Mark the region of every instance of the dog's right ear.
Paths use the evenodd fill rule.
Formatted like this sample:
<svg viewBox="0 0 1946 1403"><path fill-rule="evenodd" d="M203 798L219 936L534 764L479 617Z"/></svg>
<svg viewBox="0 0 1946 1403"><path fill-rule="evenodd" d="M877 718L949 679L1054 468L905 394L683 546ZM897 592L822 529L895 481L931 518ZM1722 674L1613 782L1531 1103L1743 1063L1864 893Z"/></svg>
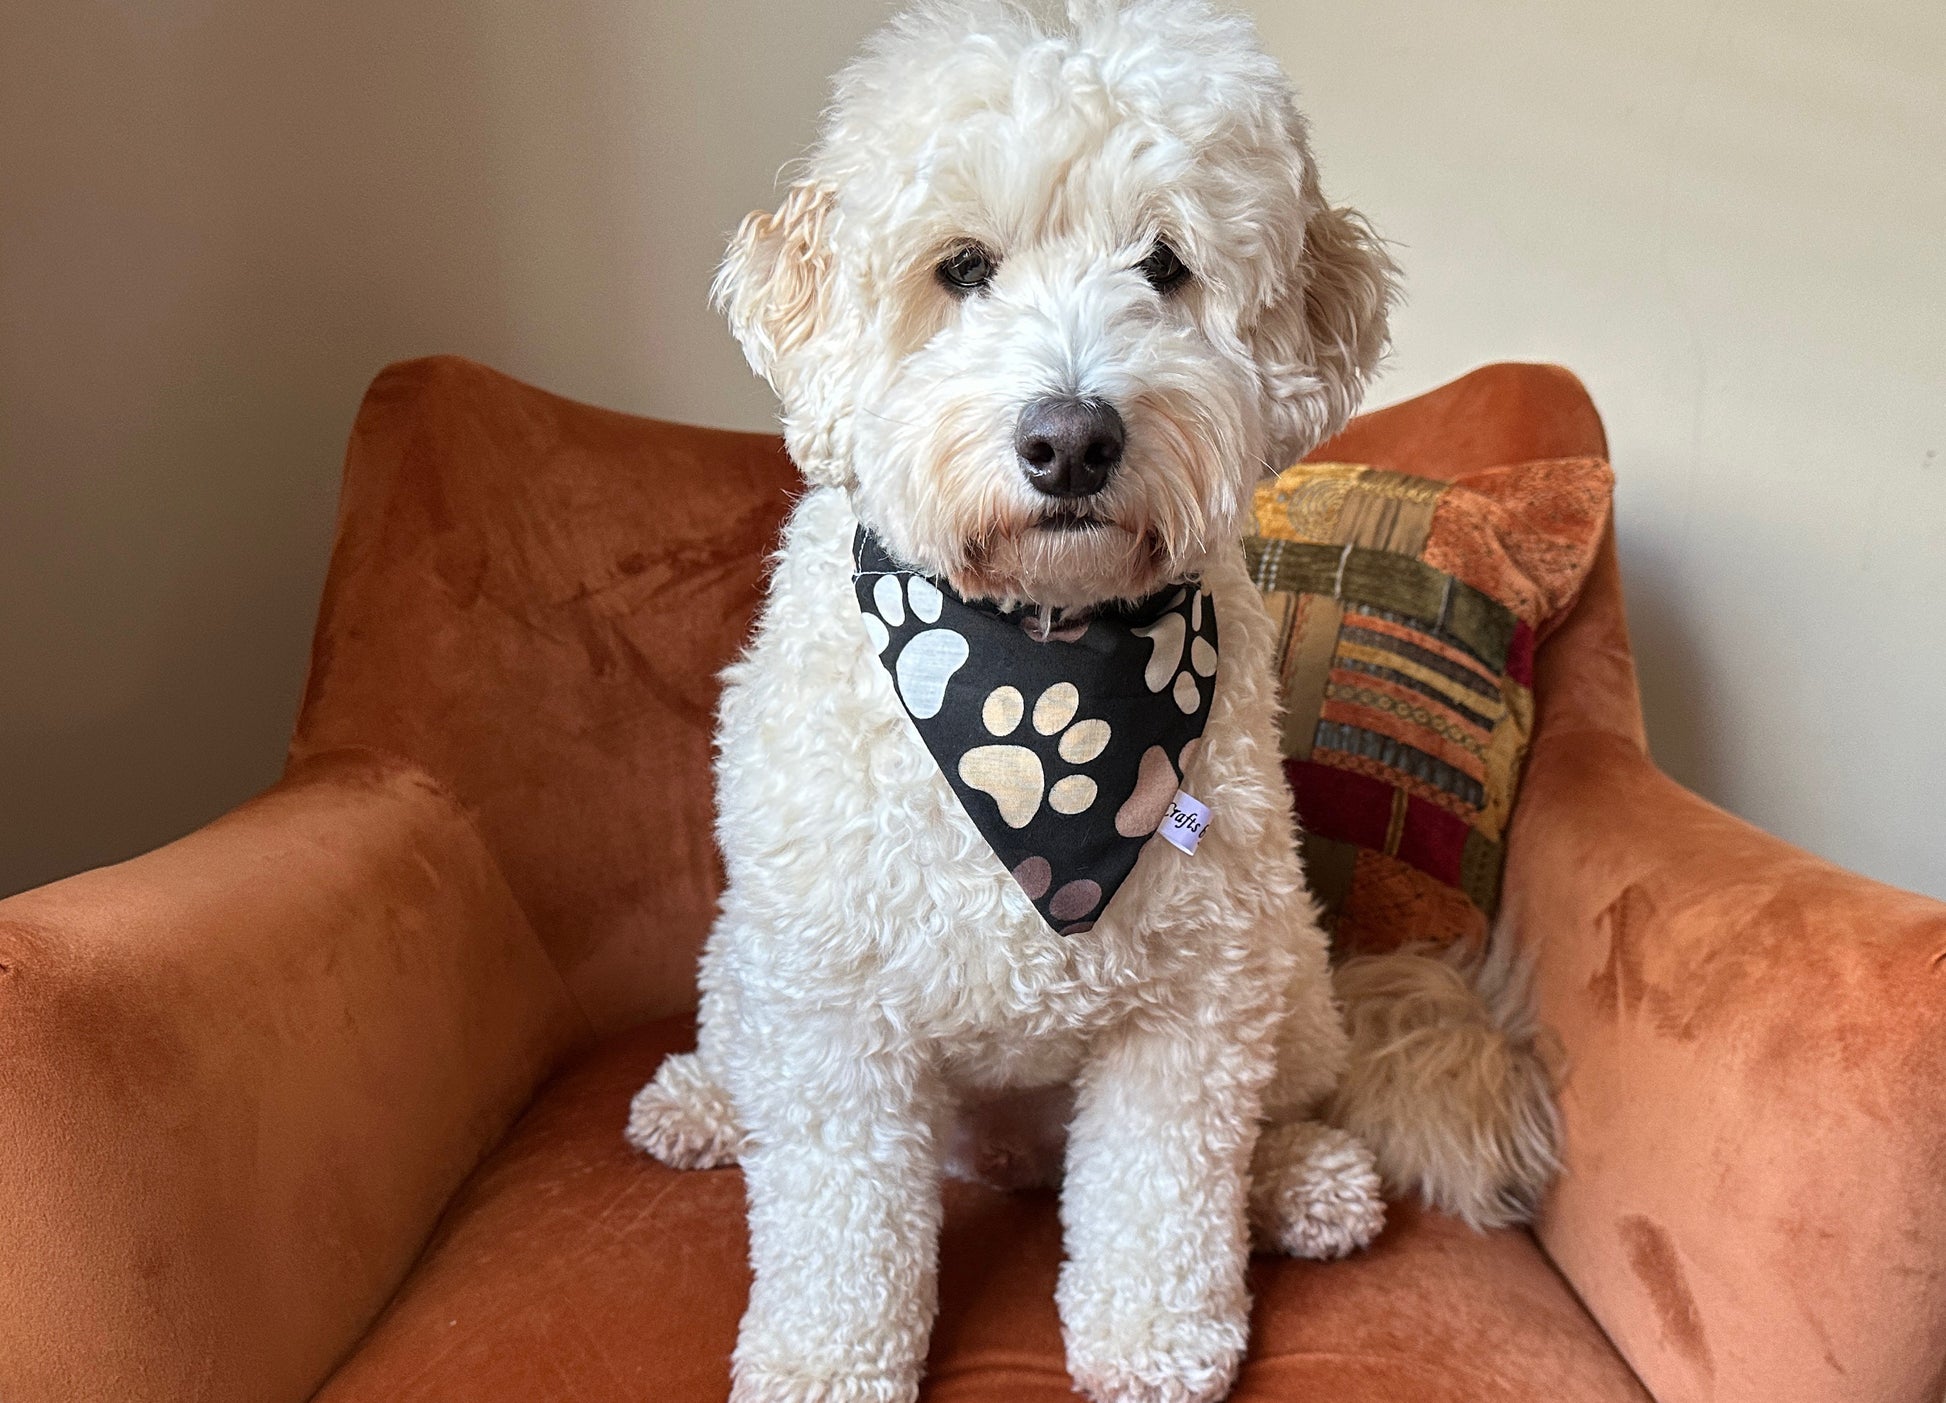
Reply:
<svg viewBox="0 0 1946 1403"><path fill-rule="evenodd" d="M832 257L824 229L835 200L831 187L810 180L793 183L775 213L753 212L745 217L733 238L712 285L711 302L726 318L752 369L782 395L778 374L780 362L812 336L827 309Z"/></svg>

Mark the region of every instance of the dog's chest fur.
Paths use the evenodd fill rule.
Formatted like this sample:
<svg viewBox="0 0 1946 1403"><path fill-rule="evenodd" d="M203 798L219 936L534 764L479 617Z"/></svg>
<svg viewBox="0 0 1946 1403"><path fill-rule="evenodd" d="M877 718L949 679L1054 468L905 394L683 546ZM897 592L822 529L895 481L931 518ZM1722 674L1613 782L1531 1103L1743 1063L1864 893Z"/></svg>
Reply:
<svg viewBox="0 0 1946 1403"><path fill-rule="evenodd" d="M1266 616L1236 553L1213 562L1203 577L1219 611L1224 643L1213 710L1188 789L1212 808L1212 826L1194 856L1151 841L1104 919L1073 938L1052 933L974 827L904 712L867 640L852 587L850 546L856 520L842 491L813 489L794 510L756 634L746 654L726 672L718 739L718 832L729 875L722 919L761 937L713 941L702 971L707 996L734 986L826 1007L854 1002L868 988L882 1011L940 1048L949 1078L971 1085L1030 1084L1067 1077L1091 1035L1139 1005L1169 1006L1188 977L1204 983L1220 966L1266 973L1252 930L1277 902L1301 901L1285 790L1276 766Z"/></svg>

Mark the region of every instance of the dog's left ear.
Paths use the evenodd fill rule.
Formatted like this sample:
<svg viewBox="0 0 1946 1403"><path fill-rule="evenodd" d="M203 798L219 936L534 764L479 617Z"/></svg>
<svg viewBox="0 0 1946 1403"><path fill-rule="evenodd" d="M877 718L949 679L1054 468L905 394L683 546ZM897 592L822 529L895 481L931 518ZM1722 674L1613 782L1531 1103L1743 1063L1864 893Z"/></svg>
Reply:
<svg viewBox="0 0 1946 1403"><path fill-rule="evenodd" d="M1313 211L1304 225L1299 268L1278 301L1264 311L1251 339L1266 390L1271 437L1268 468L1279 472L1338 431L1358 408L1373 373L1389 345L1388 313L1396 294L1397 269L1372 227L1355 210L1325 206L1312 176L1304 203Z"/></svg>
<svg viewBox="0 0 1946 1403"><path fill-rule="evenodd" d="M731 241L711 287L711 303L724 314L752 369L782 395L785 391L779 380L780 363L813 335L826 309L832 257L824 229L835 200L830 186L803 180L791 186L776 212L756 211L745 217Z"/></svg>

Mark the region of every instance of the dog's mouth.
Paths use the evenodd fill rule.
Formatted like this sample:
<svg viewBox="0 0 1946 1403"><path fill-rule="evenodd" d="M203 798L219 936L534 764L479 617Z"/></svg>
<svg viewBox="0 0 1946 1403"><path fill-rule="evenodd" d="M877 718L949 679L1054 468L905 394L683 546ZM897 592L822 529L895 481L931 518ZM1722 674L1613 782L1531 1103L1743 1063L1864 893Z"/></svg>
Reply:
<svg viewBox="0 0 1946 1403"><path fill-rule="evenodd" d="M1055 533L1093 532L1111 524L1107 520L1075 507L1057 507L1034 521L1031 526L1031 530Z"/></svg>
<svg viewBox="0 0 1946 1403"><path fill-rule="evenodd" d="M1116 599L1139 599L1163 584L1168 557L1157 531L1063 504L1005 530L968 541L962 561L947 575L962 598L1074 610Z"/></svg>

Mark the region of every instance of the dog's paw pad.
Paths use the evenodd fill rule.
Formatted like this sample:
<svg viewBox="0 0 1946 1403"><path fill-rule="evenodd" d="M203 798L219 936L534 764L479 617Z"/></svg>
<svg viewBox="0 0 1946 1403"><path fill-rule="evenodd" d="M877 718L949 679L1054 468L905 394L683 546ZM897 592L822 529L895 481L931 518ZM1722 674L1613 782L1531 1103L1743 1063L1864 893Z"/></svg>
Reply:
<svg viewBox="0 0 1946 1403"><path fill-rule="evenodd" d="M901 651L895 665L895 677L902 700L914 718L928 719L936 715L944 703L948 682L969 657L969 648L966 639L952 629L932 628L916 634Z"/></svg>
<svg viewBox="0 0 1946 1403"><path fill-rule="evenodd" d="M959 765L960 778L969 786L992 797L1004 822L1016 829L1024 827L1040 809L1045 789L1045 776L1040 759L1033 751L1019 745L1003 744L976 747L962 755Z"/></svg>
<svg viewBox="0 0 1946 1403"><path fill-rule="evenodd" d="M1150 639L1152 652L1144 671L1144 681L1151 692L1162 692L1177 674L1188 633L1187 619L1172 608L1152 624L1134 629L1133 633Z"/></svg>
<svg viewBox="0 0 1946 1403"><path fill-rule="evenodd" d="M1025 708L1024 699L1020 691L1011 685L1002 685L993 689L982 703L982 721L988 732L996 737L1007 737L1017 729L1024 715Z"/></svg>
<svg viewBox="0 0 1946 1403"><path fill-rule="evenodd" d="M1073 718L1079 706L1080 695L1077 687L1073 683L1061 682L1049 686L1035 703L1033 714L1034 729L1044 736L1052 736L1063 729Z"/></svg>
<svg viewBox="0 0 1946 1403"><path fill-rule="evenodd" d="M914 616L927 623L937 622L941 614L943 602L942 592L930 581L920 576L911 576L907 583L907 597Z"/></svg>
<svg viewBox="0 0 1946 1403"><path fill-rule="evenodd" d="M1048 785L1046 765L1034 751L1022 744L979 746L963 755L958 766L962 781L993 798L1009 827L1022 828L1039 812L1043 800L1055 813L1071 816L1088 811L1099 796L1099 783L1087 774L1071 774ZM1113 736L1109 722L1098 718L1074 719L1081 703L1077 687L1062 681L1044 689L1032 707L1032 728L1042 736L1055 738L1055 752L1063 762L1079 767L1099 758ZM1025 697L1016 687L1001 684L982 701L981 718L986 731L999 739L1015 734L1027 712Z"/></svg>

